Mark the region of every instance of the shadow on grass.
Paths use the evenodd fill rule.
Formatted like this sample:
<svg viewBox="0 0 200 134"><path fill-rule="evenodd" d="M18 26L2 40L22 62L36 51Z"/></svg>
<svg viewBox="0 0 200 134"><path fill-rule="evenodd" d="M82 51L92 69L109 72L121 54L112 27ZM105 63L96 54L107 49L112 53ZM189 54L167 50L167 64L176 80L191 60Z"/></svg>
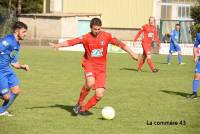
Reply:
<svg viewBox="0 0 200 134"><path fill-rule="evenodd" d="M160 90L160 91L168 94L182 96L182 97L186 97L191 94L187 93L175 91L163 90Z"/></svg>
<svg viewBox="0 0 200 134"><path fill-rule="evenodd" d="M70 114L71 112L71 116L78 116L74 113L73 108L74 106L69 105L55 104L56 105L45 106L41 106L26 108L27 109L36 109L49 108L59 108L69 112Z"/></svg>
<svg viewBox="0 0 200 134"><path fill-rule="evenodd" d="M133 71L138 72L138 70L133 68L120 68L120 70ZM142 70L142 72L148 72L143 70Z"/></svg>

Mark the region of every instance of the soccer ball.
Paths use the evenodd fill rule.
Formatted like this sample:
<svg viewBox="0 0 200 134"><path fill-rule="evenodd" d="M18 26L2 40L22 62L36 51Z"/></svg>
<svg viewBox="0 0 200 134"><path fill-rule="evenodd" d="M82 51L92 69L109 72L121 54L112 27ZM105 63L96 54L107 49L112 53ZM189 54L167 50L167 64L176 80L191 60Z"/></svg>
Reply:
<svg viewBox="0 0 200 134"><path fill-rule="evenodd" d="M102 110L102 115L103 119L111 120L112 119L115 117L115 110L110 106L105 106Z"/></svg>

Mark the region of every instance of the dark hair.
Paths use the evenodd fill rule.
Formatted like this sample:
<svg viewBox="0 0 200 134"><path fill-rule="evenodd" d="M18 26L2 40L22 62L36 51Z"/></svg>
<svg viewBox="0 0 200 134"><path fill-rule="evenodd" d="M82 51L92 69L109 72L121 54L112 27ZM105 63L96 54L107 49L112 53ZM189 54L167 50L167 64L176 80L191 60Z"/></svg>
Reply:
<svg viewBox="0 0 200 134"><path fill-rule="evenodd" d="M99 26L103 26L102 25L101 19L97 18L93 18L90 22L90 27L91 29L93 25Z"/></svg>
<svg viewBox="0 0 200 134"><path fill-rule="evenodd" d="M175 26L179 26L181 25L177 23Z"/></svg>
<svg viewBox="0 0 200 134"><path fill-rule="evenodd" d="M12 28L13 32L14 31L17 29L22 29L20 28L28 29L27 25L25 23L18 21L16 22L15 23Z"/></svg>

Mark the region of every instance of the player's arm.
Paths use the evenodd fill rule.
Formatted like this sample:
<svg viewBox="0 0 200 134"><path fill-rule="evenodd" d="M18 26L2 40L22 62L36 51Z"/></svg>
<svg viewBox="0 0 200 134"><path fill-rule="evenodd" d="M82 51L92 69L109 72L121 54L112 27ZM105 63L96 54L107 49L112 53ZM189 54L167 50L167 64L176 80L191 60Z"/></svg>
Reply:
<svg viewBox="0 0 200 134"><path fill-rule="evenodd" d="M138 59L138 55L135 53L127 46L122 42L120 41L116 38L112 38L110 42L110 43L119 47L128 53L133 59L137 61Z"/></svg>
<svg viewBox="0 0 200 134"><path fill-rule="evenodd" d="M29 71L30 69L28 65L26 64L21 64L18 62L14 63L11 63L12 66L17 69L22 69L26 71Z"/></svg>
<svg viewBox="0 0 200 134"><path fill-rule="evenodd" d="M160 46L160 40L158 34L158 32L155 27L154 36L155 41L157 44L159 48Z"/></svg>
<svg viewBox="0 0 200 134"><path fill-rule="evenodd" d="M143 32L144 30L143 26L137 33L135 37L134 36L133 40L135 43Z"/></svg>
<svg viewBox="0 0 200 134"><path fill-rule="evenodd" d="M49 43L49 45L53 48L57 49L63 47L67 47L82 43L83 43L83 41L82 37L78 37L80 38L76 38L69 40L67 40L63 42L55 44L56 43Z"/></svg>
<svg viewBox="0 0 200 134"><path fill-rule="evenodd" d="M13 60L11 62L12 67L14 67L16 69L22 69L26 71L29 71L30 69L28 65L26 64L20 64L18 61L18 53Z"/></svg>

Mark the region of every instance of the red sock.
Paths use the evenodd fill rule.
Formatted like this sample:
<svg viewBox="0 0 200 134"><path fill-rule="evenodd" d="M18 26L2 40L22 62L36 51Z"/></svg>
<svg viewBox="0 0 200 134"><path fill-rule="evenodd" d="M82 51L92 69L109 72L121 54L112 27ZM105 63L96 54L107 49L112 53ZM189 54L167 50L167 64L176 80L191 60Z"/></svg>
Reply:
<svg viewBox="0 0 200 134"><path fill-rule="evenodd" d="M145 58L142 58L139 63L138 66L138 71L141 71L142 67L145 62Z"/></svg>
<svg viewBox="0 0 200 134"><path fill-rule="evenodd" d="M100 99L95 95L90 98L90 100L86 103L88 104L84 104L86 105L82 107L82 111L86 111L97 104L97 103Z"/></svg>
<svg viewBox="0 0 200 134"><path fill-rule="evenodd" d="M155 67L153 63L152 59L147 59L148 64L151 70L154 71L152 70L156 68Z"/></svg>
<svg viewBox="0 0 200 134"><path fill-rule="evenodd" d="M89 92L90 91L86 89L84 85L81 90L80 96L78 102L79 105L82 105L85 98L88 94Z"/></svg>

